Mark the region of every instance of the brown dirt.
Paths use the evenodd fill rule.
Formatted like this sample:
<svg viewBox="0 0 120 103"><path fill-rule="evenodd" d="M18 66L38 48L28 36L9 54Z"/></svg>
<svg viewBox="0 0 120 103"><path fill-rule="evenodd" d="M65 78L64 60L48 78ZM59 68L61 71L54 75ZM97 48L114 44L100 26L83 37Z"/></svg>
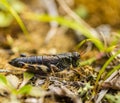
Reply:
<svg viewBox="0 0 120 103"><path fill-rule="evenodd" d="M96 0L88 0L90 1L86 0L74 0L76 1L76 5L79 6L79 5L83 5L87 8L88 12L89 13L87 18L86 21L91 24L91 25L95 27L95 26L99 26L101 24L109 24L115 27L118 27L119 29L120 19L120 8L119 4L120 0L115 1L117 0L112 1L114 0L100 0L99 2Z"/></svg>

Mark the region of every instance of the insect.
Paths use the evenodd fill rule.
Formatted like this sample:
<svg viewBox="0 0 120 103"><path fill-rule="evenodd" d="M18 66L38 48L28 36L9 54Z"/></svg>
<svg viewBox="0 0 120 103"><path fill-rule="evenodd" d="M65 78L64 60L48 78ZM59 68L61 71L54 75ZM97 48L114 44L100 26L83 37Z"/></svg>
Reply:
<svg viewBox="0 0 120 103"><path fill-rule="evenodd" d="M38 73L51 72L52 70L55 71L61 71L65 69L70 67L71 64L73 67L77 67L79 65L80 55L78 52L74 52L70 53L69 52L67 53L58 54L54 55L50 55L36 56L28 56L28 57L24 55L20 55L22 56L11 60L9 63L10 64L16 67L25 68L27 68L28 71L32 71L33 72L37 71Z"/></svg>

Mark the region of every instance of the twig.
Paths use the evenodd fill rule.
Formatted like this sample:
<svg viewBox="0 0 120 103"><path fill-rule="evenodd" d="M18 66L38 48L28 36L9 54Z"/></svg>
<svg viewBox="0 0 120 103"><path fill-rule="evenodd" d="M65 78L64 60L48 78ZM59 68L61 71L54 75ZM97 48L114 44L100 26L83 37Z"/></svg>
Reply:
<svg viewBox="0 0 120 103"><path fill-rule="evenodd" d="M97 100L96 99L95 103L100 103L100 102L105 95L108 91L110 89L104 89L106 90L102 90L99 92ZM109 78L104 81L104 82L108 82L109 81L118 74L118 71L115 71Z"/></svg>
<svg viewBox="0 0 120 103"><path fill-rule="evenodd" d="M57 1L61 6L65 12L77 22L84 25L85 27L89 29L89 30L93 36L99 39L99 33L89 25L85 22L73 11L71 9L66 3L64 0L57 0Z"/></svg>
<svg viewBox="0 0 120 103"><path fill-rule="evenodd" d="M40 0L44 3L44 7L45 7L47 11L50 16L58 16L57 6L56 5L55 0ZM45 39L45 43L48 43L51 38L55 35L57 31L58 23L54 21L51 21L50 24L51 27L47 34L46 38Z"/></svg>

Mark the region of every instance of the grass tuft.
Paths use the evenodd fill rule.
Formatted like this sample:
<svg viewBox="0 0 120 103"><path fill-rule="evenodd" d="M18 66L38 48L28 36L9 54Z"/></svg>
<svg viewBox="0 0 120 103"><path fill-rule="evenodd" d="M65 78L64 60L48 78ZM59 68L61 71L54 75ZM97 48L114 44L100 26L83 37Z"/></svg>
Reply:
<svg viewBox="0 0 120 103"><path fill-rule="evenodd" d="M97 38L93 36L89 30L83 25L76 22L77 21L69 20L64 18L59 16L60 17L54 17L47 15L42 15L31 13L27 14L25 16L26 20L27 19L40 21L47 22L55 21L61 25L68 27L74 30L78 31L83 34L83 35L89 39L91 40L89 41L92 41L97 48L101 51L105 50L104 49L104 46L102 42Z"/></svg>
<svg viewBox="0 0 120 103"><path fill-rule="evenodd" d="M96 80L94 90L96 90L98 83L99 79L100 81L101 76L104 72L109 63L119 54L120 54L120 50L116 52L114 56L113 54L105 63L99 72L99 73ZM117 69L118 69L118 67L114 68ZM108 75L110 75L109 73Z"/></svg>
<svg viewBox="0 0 120 103"><path fill-rule="evenodd" d="M27 38L28 38L28 32L23 22L20 17L17 13L10 5L7 1L8 0L0 0L0 3L5 6L7 10L11 13L18 23L24 33Z"/></svg>

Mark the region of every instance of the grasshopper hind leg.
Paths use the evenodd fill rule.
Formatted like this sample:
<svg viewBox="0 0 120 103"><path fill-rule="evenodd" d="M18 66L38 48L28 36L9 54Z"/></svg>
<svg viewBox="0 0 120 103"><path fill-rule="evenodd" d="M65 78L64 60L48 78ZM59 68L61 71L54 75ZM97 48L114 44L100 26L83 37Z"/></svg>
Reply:
<svg viewBox="0 0 120 103"><path fill-rule="evenodd" d="M56 66L52 64L50 66L51 71L56 72L60 72L60 69Z"/></svg>

